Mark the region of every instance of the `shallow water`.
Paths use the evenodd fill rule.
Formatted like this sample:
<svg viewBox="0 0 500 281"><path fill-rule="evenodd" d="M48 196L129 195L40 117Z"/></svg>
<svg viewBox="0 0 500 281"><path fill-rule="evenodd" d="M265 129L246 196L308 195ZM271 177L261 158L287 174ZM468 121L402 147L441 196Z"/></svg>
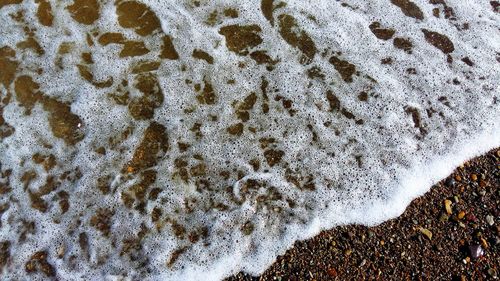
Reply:
<svg viewBox="0 0 500 281"><path fill-rule="evenodd" d="M123 278L134 280L217 280L241 270L257 275L298 239L308 238L323 229L346 223L376 224L400 214L410 202L468 158L500 145L499 79L500 47L498 5L497 1L423 1L391 0L369 1L105 1L87 0L65 1L0 1L0 176L0 267L6 279L113 280Z"/></svg>

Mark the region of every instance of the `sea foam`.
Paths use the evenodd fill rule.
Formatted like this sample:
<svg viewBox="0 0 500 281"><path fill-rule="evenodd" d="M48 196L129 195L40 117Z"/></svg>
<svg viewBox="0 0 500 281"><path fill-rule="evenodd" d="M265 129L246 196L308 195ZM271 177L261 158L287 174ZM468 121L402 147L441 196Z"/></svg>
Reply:
<svg viewBox="0 0 500 281"><path fill-rule="evenodd" d="M259 1L98 1L94 0L52 1L0 1L0 138L0 269L5 280L56 278L60 280L218 280L241 271L258 275L297 240L305 239L334 226L353 223L375 225L401 214L409 203L465 161L500 145L499 74L500 46L498 6L485 1L428 1L424 0L334 1L265 0Z"/></svg>

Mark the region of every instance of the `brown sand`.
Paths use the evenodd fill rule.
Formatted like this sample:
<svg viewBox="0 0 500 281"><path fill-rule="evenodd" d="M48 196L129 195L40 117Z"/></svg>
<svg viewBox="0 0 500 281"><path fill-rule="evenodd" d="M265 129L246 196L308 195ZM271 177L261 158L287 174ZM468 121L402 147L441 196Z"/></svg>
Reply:
<svg viewBox="0 0 500 281"><path fill-rule="evenodd" d="M492 280L500 278L500 226L499 222L500 208L500 148L468 162L456 169L452 175L433 186L429 192L413 201L401 216L374 227L368 227L356 225L342 226L323 232L311 239L297 242L258 278L241 273L225 280L392 280Z"/></svg>

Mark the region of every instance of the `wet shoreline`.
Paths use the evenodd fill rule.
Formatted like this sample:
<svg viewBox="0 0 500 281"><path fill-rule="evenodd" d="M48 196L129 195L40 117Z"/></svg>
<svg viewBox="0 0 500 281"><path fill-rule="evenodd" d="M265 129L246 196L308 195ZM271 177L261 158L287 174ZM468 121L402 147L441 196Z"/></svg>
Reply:
<svg viewBox="0 0 500 281"><path fill-rule="evenodd" d="M500 268L499 262L500 228L498 221L500 213L500 149L497 148L460 166L448 177L432 187L425 195L414 200L401 216L374 227L354 225L337 227L323 232L308 240L297 242L258 278L241 273L225 280L361 280L491 280L498 279Z"/></svg>

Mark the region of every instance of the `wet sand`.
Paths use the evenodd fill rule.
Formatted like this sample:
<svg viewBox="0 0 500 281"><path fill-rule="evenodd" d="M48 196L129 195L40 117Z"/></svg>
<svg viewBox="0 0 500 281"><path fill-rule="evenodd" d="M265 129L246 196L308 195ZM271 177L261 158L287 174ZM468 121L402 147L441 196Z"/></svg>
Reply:
<svg viewBox="0 0 500 281"><path fill-rule="evenodd" d="M500 147L459 167L447 178L432 187L430 191L423 196L414 200L401 216L374 227L370 227L355 225L343 226L322 232L312 239L297 242L258 278L241 273L225 280L424 280L494 280L499 278L500 270L500 225L498 221L500 213Z"/></svg>

